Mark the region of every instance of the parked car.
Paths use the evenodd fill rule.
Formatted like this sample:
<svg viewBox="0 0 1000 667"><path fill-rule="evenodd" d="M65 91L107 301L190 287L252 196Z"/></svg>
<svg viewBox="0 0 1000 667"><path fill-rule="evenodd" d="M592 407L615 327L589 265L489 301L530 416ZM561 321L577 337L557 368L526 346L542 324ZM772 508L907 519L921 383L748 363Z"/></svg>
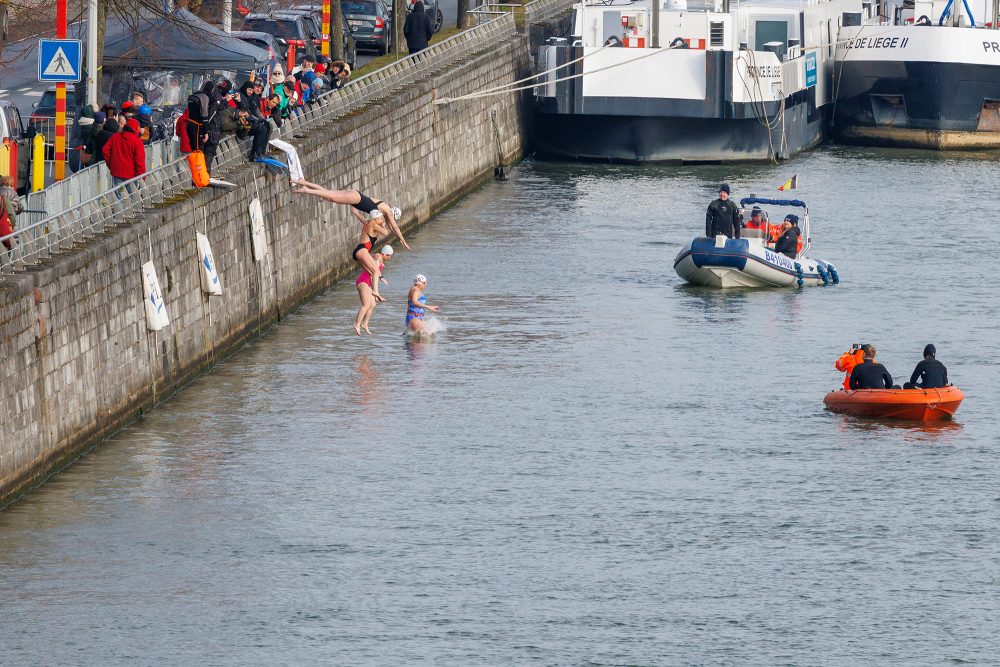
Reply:
<svg viewBox="0 0 1000 667"><path fill-rule="evenodd" d="M8 102L0 104L0 140L8 139L18 145L17 182L19 194L25 194L30 188L31 141L35 133L32 128L25 129L19 110L13 103Z"/></svg>
<svg viewBox="0 0 1000 667"><path fill-rule="evenodd" d="M298 16L283 14L249 14L244 20L240 31L264 32L283 40L288 44L296 46L296 55L307 55L315 60L317 53L313 37L305 20Z"/></svg>
<svg viewBox="0 0 1000 667"><path fill-rule="evenodd" d="M299 15L306 21L311 33L315 35L314 42L318 53L322 47L322 5L310 4L298 4L289 9L277 13L284 15ZM357 45L355 35L356 27L350 25L345 15L342 19L342 30L343 34L342 47L345 61L353 68L356 60Z"/></svg>
<svg viewBox="0 0 1000 667"><path fill-rule="evenodd" d="M342 12L348 23L355 31L354 35L358 46L375 49L379 54L386 54L392 47L391 10L384 0L341 0Z"/></svg>
<svg viewBox="0 0 1000 667"><path fill-rule="evenodd" d="M269 71L274 69L275 65L287 62L287 43L284 41L268 33L252 31L233 31L231 36L241 40L261 49L268 51L269 57Z"/></svg>
<svg viewBox="0 0 1000 667"><path fill-rule="evenodd" d="M55 140L56 88L50 88L45 90L39 101L32 104L33 110L28 122L28 127L34 128L37 133L43 134L46 144L51 147ZM75 87L67 84L66 94L67 140L71 125L71 121L75 114L77 108Z"/></svg>

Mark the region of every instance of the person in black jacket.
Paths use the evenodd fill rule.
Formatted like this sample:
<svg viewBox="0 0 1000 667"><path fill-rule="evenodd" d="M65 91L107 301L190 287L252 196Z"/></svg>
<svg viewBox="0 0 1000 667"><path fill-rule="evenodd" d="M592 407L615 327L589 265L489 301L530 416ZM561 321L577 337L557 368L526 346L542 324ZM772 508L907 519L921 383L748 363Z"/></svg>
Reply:
<svg viewBox="0 0 1000 667"><path fill-rule="evenodd" d="M728 184L724 183L719 188L719 198L713 201L708 207L706 215L706 236L711 238L721 234L730 238L740 238L741 219L739 210L735 203L729 200L731 189Z"/></svg>
<svg viewBox="0 0 1000 667"><path fill-rule="evenodd" d="M92 164L96 164L104 160L103 153L103 149L108 140L120 131L120 127L115 117L108 116L101 130L94 136L93 141Z"/></svg>
<svg viewBox="0 0 1000 667"><path fill-rule="evenodd" d="M783 254L792 259L795 259L798 253L799 231L797 225L798 220L797 216L793 214L788 214L785 219L782 227L783 233L774 244L774 251Z"/></svg>
<svg viewBox="0 0 1000 667"><path fill-rule="evenodd" d="M433 34L433 27L430 16L425 12L423 3L418 0L404 22L404 34L410 54L414 54L427 48L429 40Z"/></svg>
<svg viewBox="0 0 1000 667"><path fill-rule="evenodd" d="M850 386L851 390L862 389L880 389L893 388L892 378L887 369L881 364L876 362L876 348L870 344L863 347L863 362L853 368L850 378Z"/></svg>
<svg viewBox="0 0 1000 667"><path fill-rule="evenodd" d="M949 385L946 367L940 361L936 360L936 348L932 343L924 347L924 359L917 364L911 376L910 381L903 385L903 389L922 389L941 388Z"/></svg>

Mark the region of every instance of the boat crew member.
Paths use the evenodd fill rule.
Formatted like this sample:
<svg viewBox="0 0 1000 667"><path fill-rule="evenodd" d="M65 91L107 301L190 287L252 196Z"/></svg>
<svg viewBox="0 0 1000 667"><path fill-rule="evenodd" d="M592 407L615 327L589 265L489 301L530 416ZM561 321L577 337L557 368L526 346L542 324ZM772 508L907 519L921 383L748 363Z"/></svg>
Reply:
<svg viewBox="0 0 1000 667"><path fill-rule="evenodd" d="M788 214L785 218L782 227L782 234L775 243L774 248L775 252L783 254L792 259L796 258L799 244L799 231L797 226L798 218L796 214Z"/></svg>
<svg viewBox="0 0 1000 667"><path fill-rule="evenodd" d="M837 370L845 373L843 384L844 391L850 389L850 379L853 368L863 362L863 349L864 345L854 344L850 351L844 353L839 357L835 363L835 367Z"/></svg>
<svg viewBox="0 0 1000 667"><path fill-rule="evenodd" d="M719 189L719 198L713 201L708 207L706 215L706 236L710 238L721 235L731 238L740 238L740 231L741 225L739 209L735 203L729 200L731 189L729 184L723 183Z"/></svg>
<svg viewBox="0 0 1000 667"><path fill-rule="evenodd" d="M759 230L765 228L766 224L763 219L763 211L758 206L754 206L751 212L750 219L744 226L748 229L755 229Z"/></svg>
<svg viewBox="0 0 1000 667"><path fill-rule="evenodd" d="M893 388L892 377L884 366L876 361L876 348L871 345L866 345L862 348L864 361L853 368L850 378L850 386L851 390L862 389L880 389Z"/></svg>
<svg viewBox="0 0 1000 667"><path fill-rule="evenodd" d="M949 385L946 368L941 361L936 360L936 348L932 343L924 347L924 359L917 364L911 376L910 381L903 385L903 389L922 389L941 388Z"/></svg>

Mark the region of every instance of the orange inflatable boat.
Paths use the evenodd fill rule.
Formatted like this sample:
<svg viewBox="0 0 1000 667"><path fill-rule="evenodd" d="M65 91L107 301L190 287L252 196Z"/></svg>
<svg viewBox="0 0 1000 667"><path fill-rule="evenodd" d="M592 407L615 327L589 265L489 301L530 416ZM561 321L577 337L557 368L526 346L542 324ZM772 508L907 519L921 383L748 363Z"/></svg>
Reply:
<svg viewBox="0 0 1000 667"><path fill-rule="evenodd" d="M831 391L823 399L828 410L856 416L921 421L938 421L951 419L964 398L963 391L952 385L937 389L868 389Z"/></svg>

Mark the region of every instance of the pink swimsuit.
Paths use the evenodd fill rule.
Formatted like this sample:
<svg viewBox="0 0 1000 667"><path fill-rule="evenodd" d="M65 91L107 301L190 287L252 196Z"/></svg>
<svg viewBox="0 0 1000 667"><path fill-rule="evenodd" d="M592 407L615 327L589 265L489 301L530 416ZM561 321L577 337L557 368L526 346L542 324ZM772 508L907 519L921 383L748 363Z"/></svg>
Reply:
<svg viewBox="0 0 1000 667"><path fill-rule="evenodd" d="M368 285L373 288L371 280L371 276L367 270L363 270L360 274L356 280L356 286L363 283ZM384 266L381 262L378 266L379 266L380 272Z"/></svg>

